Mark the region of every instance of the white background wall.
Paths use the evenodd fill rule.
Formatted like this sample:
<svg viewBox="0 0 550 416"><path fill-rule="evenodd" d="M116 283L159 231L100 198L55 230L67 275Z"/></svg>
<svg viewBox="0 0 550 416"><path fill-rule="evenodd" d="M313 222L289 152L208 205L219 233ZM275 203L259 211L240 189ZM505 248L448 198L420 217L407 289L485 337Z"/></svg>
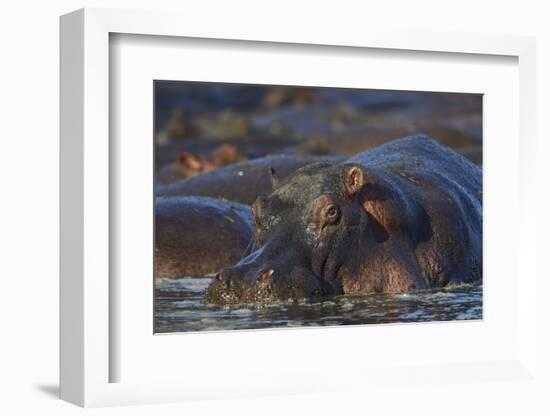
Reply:
<svg viewBox="0 0 550 416"><path fill-rule="evenodd" d="M7 415L29 413L74 414L82 410L56 399L58 379L58 84L58 16L83 6L186 11L185 1L155 0L97 0L79 1L57 0L45 1L13 0L3 2L0 14L1 47L0 52L0 161L2 198L0 204L0 274L2 281L0 288L1 335L0 350L0 412ZM548 174L545 167L550 156L548 140L550 131L546 118L550 113L550 33L545 2L524 0L514 2L469 0L451 1L329 1L224 1L217 2L201 0L192 4L194 12L233 14L250 14L251 18L272 19L284 26L289 19L300 22L306 31L308 19L326 20L327 31L338 30L339 25L367 26L371 22L385 21L409 27L429 27L434 29L531 35L538 36L538 80L539 186L541 190L539 217L539 249L541 254L549 252L542 236L549 231L548 220L542 217L548 210ZM404 398L393 396L389 390L387 408L369 408L368 392L361 398L340 393L327 397L290 397L94 410L101 414L200 414L295 414L299 413L340 414L355 412L379 414L409 413L484 414L542 414L549 409L538 408L533 397L541 392L516 394L505 386L488 385L486 390L478 388L467 397L453 397L453 386L434 386L433 392L418 392ZM550 351L547 331L540 334L545 352ZM549 293L549 285L545 282L537 289L542 293ZM548 305L540 304L541 313L548 313ZM539 267L549 269L541 255ZM548 359L542 353L542 365L548 365Z"/></svg>

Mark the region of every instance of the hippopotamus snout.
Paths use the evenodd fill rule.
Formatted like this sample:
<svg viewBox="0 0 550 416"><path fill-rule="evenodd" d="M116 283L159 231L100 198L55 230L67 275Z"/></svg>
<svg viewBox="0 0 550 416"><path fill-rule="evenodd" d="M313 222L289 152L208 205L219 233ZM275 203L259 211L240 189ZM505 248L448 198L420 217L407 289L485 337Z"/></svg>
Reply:
<svg viewBox="0 0 550 416"><path fill-rule="evenodd" d="M271 259L269 247L264 246L249 254L234 266L224 268L216 275L216 279L220 284L231 288L231 285L252 285L256 283L265 282L273 277L276 268L280 273L283 268L281 262Z"/></svg>
<svg viewBox="0 0 550 416"><path fill-rule="evenodd" d="M273 258L268 252L267 256L265 247L255 251L235 265L221 270L216 276L208 291L206 301L214 303L248 303L252 302L306 298L322 294L322 285L320 281L308 268L296 263L292 258L291 253L285 253L277 258Z"/></svg>

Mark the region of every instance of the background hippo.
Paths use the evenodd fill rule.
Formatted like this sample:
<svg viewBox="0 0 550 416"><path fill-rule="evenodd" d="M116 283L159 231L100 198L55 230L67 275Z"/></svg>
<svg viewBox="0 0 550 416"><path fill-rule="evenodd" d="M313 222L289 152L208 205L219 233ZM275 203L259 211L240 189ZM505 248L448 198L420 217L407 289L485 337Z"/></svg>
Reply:
<svg viewBox="0 0 550 416"><path fill-rule="evenodd" d="M299 168L311 163L323 161L336 163L342 161L343 157L333 156L276 155L278 156L269 156L235 164L213 171L192 177L167 185L160 185L157 189L157 195L161 196L178 195L188 195L205 196L234 201L246 204L252 204L258 196L270 194L272 188L269 168L275 169L280 177L284 177Z"/></svg>
<svg viewBox="0 0 550 416"><path fill-rule="evenodd" d="M188 152L182 152L178 153L175 162L164 165L160 170L157 175L158 182L162 184L169 184L185 178L197 175L215 170L223 166L244 161L246 158L240 154L238 150L234 145L224 144L220 146L207 157L196 156Z"/></svg>
<svg viewBox="0 0 550 416"><path fill-rule="evenodd" d="M232 264L240 259L253 233L252 218L249 207L236 203L223 201L202 197L171 197L167 198L157 198L155 206L155 276L159 278L177 278L187 276L200 276L217 271L221 268Z"/></svg>
<svg viewBox="0 0 550 416"><path fill-rule="evenodd" d="M409 292L464 282L469 283L480 282L482 277L482 176L480 168L453 151L422 135L416 135L384 144L371 151L361 153L339 164L317 163L304 167L277 183L269 197L259 197L252 208L256 225L254 239L245 257L234 266L226 268L216 276L208 290L206 300L212 303L234 303L294 299L345 293L388 293Z"/></svg>

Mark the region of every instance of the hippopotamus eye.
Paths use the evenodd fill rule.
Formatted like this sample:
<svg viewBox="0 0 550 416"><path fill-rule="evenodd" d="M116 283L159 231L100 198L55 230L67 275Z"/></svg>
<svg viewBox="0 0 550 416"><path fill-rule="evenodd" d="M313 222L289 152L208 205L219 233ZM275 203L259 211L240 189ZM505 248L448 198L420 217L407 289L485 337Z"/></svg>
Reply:
<svg viewBox="0 0 550 416"><path fill-rule="evenodd" d="M339 210L337 206L333 205L332 205L328 207L326 211L326 215L328 219L333 220L337 219L337 218L339 214Z"/></svg>

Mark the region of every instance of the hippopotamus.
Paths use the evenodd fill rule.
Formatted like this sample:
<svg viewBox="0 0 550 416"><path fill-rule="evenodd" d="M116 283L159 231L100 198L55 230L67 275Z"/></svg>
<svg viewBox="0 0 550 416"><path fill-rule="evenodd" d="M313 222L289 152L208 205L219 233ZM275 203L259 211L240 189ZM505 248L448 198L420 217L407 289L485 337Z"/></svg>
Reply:
<svg viewBox="0 0 550 416"><path fill-rule="evenodd" d="M240 259L248 244L253 234L253 221L250 207L241 204L204 197L162 197L155 200L155 277L160 278L196 277L213 273L224 267L233 264Z"/></svg>
<svg viewBox="0 0 550 416"><path fill-rule="evenodd" d="M340 163L316 163L303 167L281 181L275 177L273 191L267 196L258 198L252 206L255 228L254 236L240 261L218 273L208 288L205 302L221 304L265 302L280 300L296 300L343 294L404 293L443 287L463 283L480 283L482 279L482 173L479 167L452 150L423 135L415 135L389 142L372 150L360 153Z"/></svg>
<svg viewBox="0 0 550 416"><path fill-rule="evenodd" d="M166 165L161 168L158 173L158 180L163 184L169 184L185 178L216 170L223 166L244 161L246 158L240 154L238 150L234 145L226 144L221 144L208 158L183 151L178 154L175 162Z"/></svg>
<svg viewBox="0 0 550 416"><path fill-rule="evenodd" d="M284 177L299 168L315 162L334 162L344 159L336 156L310 156L288 155L273 155L230 165L216 170L175 182L171 184L158 186L156 192L158 196L184 195L206 196L221 199L225 199L249 205L253 203L258 196L267 195L272 191L271 179L269 169L275 169L280 177Z"/></svg>

